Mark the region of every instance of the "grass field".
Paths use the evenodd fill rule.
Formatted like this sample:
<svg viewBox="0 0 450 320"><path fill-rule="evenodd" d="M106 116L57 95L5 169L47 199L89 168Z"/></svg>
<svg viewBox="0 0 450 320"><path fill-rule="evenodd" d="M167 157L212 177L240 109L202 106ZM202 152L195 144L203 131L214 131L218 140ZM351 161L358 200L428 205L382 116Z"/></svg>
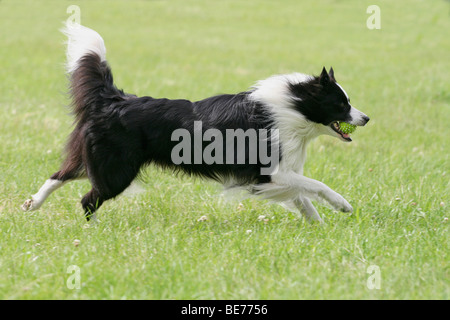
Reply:
<svg viewBox="0 0 450 320"><path fill-rule="evenodd" d="M448 221L449 213L450 61L450 7L447 1L238 1L25 1L1 0L0 8L0 299L448 299L450 294L449 244ZM65 58L64 37L58 30L69 16L66 10L71 3L81 7L81 23L97 30L105 40L116 84L130 93L158 97L200 99L218 93L232 93L246 90L257 80L279 73L298 72L319 74L323 66L333 66L337 79L351 96L352 104L371 117L370 124L357 130L352 143L346 144L330 137L320 137L309 146L305 175L324 182L345 197L354 207L353 214L341 213L317 204L326 226L310 225L301 218L279 206L256 200L228 201L218 196L223 189L216 184L173 175L155 168L148 168L144 193L120 197L103 205L98 214L100 224L86 224L79 201L90 187L87 181L74 182L52 194L39 211L24 214L19 207L59 166L63 144L71 129L72 120L68 113L67 84L63 66ZM381 30L371 30L366 26L367 6L377 4L381 10ZM369 286L377 274L381 280L379 289Z"/></svg>

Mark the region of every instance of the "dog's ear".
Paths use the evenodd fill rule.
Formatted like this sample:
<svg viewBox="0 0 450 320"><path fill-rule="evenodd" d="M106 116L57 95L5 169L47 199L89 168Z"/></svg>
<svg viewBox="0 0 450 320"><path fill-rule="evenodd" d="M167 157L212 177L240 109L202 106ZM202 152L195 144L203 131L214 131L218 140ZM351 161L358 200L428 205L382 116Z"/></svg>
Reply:
<svg viewBox="0 0 450 320"><path fill-rule="evenodd" d="M329 76L331 80L331 81L336 82L335 76L334 75L334 71L332 67L331 67L329 71Z"/></svg>
<svg viewBox="0 0 450 320"><path fill-rule="evenodd" d="M319 82L320 84L325 86L326 85L330 82L330 78L327 72L325 67L324 66L320 76L319 77Z"/></svg>

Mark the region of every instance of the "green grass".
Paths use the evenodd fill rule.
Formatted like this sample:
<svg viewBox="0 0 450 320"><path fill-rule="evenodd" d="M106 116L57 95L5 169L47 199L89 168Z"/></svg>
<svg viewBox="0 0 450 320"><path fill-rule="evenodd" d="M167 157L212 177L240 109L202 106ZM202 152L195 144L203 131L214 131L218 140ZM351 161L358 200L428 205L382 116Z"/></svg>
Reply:
<svg viewBox="0 0 450 320"><path fill-rule="evenodd" d="M0 281L0 299L448 299L450 291L448 218L449 198L450 75L449 6L446 1L376 1L381 8L382 30L369 30L366 25L368 1L259 1L24 1L2 0L0 4ZM59 166L62 146L71 129L72 120L67 114L66 79L64 75L64 36L57 31L67 17L66 9L71 3L81 6L81 22L95 29L104 37L117 85L132 93L161 97L199 99L218 93L230 93L245 90L257 80L275 74L295 71L318 74L324 66L333 66L337 79L351 96L352 104L372 117L369 125L354 132L354 142L346 144L330 137L320 137L310 145L305 175L322 181L343 195L355 208L352 214L334 212L325 206L316 205L326 222L325 226L310 225L281 207L256 200L228 201L217 196L222 189L214 183L194 180L150 167L144 193L107 202L98 213L101 224L86 224L78 201L89 189L88 181L77 181L55 192L38 212L24 213L19 207ZM381 288L372 290L367 287L367 267L377 265L381 273ZM69 289L67 268L73 264L80 268L81 289ZM268 221L257 219L263 214Z"/></svg>

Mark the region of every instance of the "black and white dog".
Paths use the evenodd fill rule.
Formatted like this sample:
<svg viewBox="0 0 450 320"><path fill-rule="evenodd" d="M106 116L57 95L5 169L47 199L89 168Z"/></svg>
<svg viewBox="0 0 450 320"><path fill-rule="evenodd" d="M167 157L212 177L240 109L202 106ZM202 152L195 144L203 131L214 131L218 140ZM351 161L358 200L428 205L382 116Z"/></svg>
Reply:
<svg viewBox="0 0 450 320"><path fill-rule="evenodd" d="M69 181L81 178L89 178L93 188L82 198L81 202L87 219L95 218L94 212L107 200L115 197L124 191L139 174L142 168L151 163L180 172L216 180L228 187L243 187L251 193L277 202L295 206L309 220L323 221L310 200L325 200L338 210L350 212L353 208L344 198L321 182L303 176L307 144L319 135L327 134L348 142L352 138L340 130L339 123L344 122L363 127L369 120L367 116L350 105L350 100L344 89L336 82L332 68L328 73L324 67L319 77L297 73L273 76L259 82L247 91L236 94L217 95L200 101L158 99L150 97L137 97L117 89L105 57L106 51L103 40L97 32L82 26L68 24L64 30L68 37L67 62L75 123L75 127L69 138L66 148L67 155L59 171L53 174L36 193L21 206L25 211L38 209L51 193ZM256 137L255 141L240 148L235 144L225 143L214 145L213 161L193 159L199 154L212 146L207 144L222 142L220 135L226 136L230 129L245 134L245 139ZM173 134L181 129L194 136L199 133L203 140L187 149L179 148L180 135ZM273 160L270 164L261 155L253 156L262 146L269 150L265 153ZM181 158L174 160L174 151L177 147ZM220 155L226 155L227 159L222 161Z"/></svg>

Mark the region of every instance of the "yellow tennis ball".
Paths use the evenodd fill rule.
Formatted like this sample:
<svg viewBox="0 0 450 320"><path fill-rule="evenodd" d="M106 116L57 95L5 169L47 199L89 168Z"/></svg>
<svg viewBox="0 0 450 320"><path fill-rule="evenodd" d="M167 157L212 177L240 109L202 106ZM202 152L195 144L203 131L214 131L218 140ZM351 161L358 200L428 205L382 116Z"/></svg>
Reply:
<svg viewBox="0 0 450 320"><path fill-rule="evenodd" d="M348 134L353 133L356 129L357 126L355 125L350 124L345 122L341 122L339 123L340 131L341 131L346 134Z"/></svg>

